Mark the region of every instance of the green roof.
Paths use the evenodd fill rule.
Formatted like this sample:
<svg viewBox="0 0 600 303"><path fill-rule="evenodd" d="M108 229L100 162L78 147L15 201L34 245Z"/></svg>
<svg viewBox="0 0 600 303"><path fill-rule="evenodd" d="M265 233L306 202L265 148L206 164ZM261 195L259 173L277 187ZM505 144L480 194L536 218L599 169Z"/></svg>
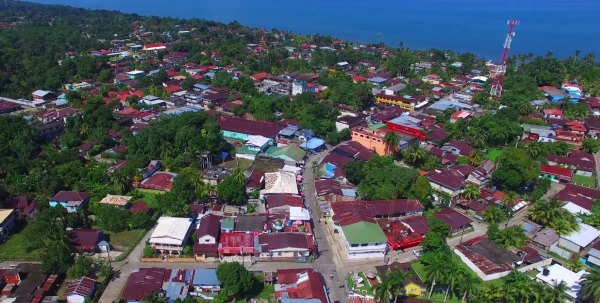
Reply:
<svg viewBox="0 0 600 303"><path fill-rule="evenodd" d="M223 229L221 230L226 229L230 230L229 229L233 230L234 226L234 222L235 221L227 219L229 220L225 220L221 221L220 228Z"/></svg>
<svg viewBox="0 0 600 303"><path fill-rule="evenodd" d="M373 130L381 129L387 127L387 125L383 123L376 123L378 124L373 124L368 126L368 129Z"/></svg>
<svg viewBox="0 0 600 303"><path fill-rule="evenodd" d="M259 154L259 151L255 150L251 150L248 146L244 145L243 146L239 148L236 150L236 154L240 154L255 155Z"/></svg>
<svg viewBox="0 0 600 303"><path fill-rule="evenodd" d="M355 244L387 242L387 238L381 229L380 226L374 223L366 222L360 222L348 225L342 227L343 232L346 239L350 244Z"/></svg>
<svg viewBox="0 0 600 303"><path fill-rule="evenodd" d="M295 145L288 145L290 146L280 147L272 146L267 149L266 153L270 155L271 157L286 160L286 158L299 162L303 160L303 159L306 154L306 152L299 147Z"/></svg>

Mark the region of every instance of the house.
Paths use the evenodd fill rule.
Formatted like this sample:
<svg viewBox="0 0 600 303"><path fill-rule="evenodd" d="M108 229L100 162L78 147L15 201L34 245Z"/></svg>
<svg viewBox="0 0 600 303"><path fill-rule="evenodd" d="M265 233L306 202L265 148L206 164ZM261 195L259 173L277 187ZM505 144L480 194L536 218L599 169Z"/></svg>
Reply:
<svg viewBox="0 0 600 303"><path fill-rule="evenodd" d="M445 192L453 198L459 195L462 191L463 186L468 177L475 169L471 170L466 170L450 169L439 172L436 172L427 176L432 188L438 192Z"/></svg>
<svg viewBox="0 0 600 303"><path fill-rule="evenodd" d="M299 146L306 151L314 154L325 149L325 141L322 139L314 137L311 138L301 143Z"/></svg>
<svg viewBox="0 0 600 303"><path fill-rule="evenodd" d="M344 156L351 157L358 160L367 161L376 153L372 150L364 147L364 146L357 142L349 141L342 143L332 150L332 153L340 154Z"/></svg>
<svg viewBox="0 0 600 303"><path fill-rule="evenodd" d="M149 214L151 213L151 210L147 203L144 201L139 201L135 203L127 210L131 213L140 212L148 215Z"/></svg>
<svg viewBox="0 0 600 303"><path fill-rule="evenodd" d="M537 246L546 250L547 250L553 245L557 243L560 239L560 237L551 229L544 229L539 231L533 235L532 240L533 244Z"/></svg>
<svg viewBox="0 0 600 303"><path fill-rule="evenodd" d="M265 233L258 235L258 253L260 259L271 261L296 260L306 260L306 258L310 256L315 247L314 241L312 236L305 233L295 232L281 232L279 233Z"/></svg>
<svg viewBox="0 0 600 303"><path fill-rule="evenodd" d="M595 267L600 267L600 242L597 242L588 252L586 256L584 256L586 260L586 264L591 264L597 266Z"/></svg>
<svg viewBox="0 0 600 303"><path fill-rule="evenodd" d="M296 176L294 173L285 171L278 171L280 172L265 173L265 189L261 191L261 195L270 194L284 193L291 194L299 194L298 187L296 180Z"/></svg>
<svg viewBox="0 0 600 303"><path fill-rule="evenodd" d="M214 293L220 291L221 283L218 278L216 273L216 269L212 268L200 268L193 270L193 277L191 285L193 289L192 296L195 293L199 294L202 293Z"/></svg>
<svg viewBox="0 0 600 303"><path fill-rule="evenodd" d="M469 218L461 214L455 210L451 208L445 208L433 214L434 217L445 223L449 225L452 233L455 233L463 231L471 227L472 220Z"/></svg>
<svg viewBox="0 0 600 303"><path fill-rule="evenodd" d="M562 110L558 109L544 109L543 112L544 118L547 119L563 119L564 115Z"/></svg>
<svg viewBox="0 0 600 303"><path fill-rule="evenodd" d="M579 223L580 230L573 232L569 235L561 236L558 245L569 250L573 252L578 253L587 247L597 239L600 237L600 230L593 227L584 223Z"/></svg>
<svg viewBox="0 0 600 303"><path fill-rule="evenodd" d="M551 181L558 182L563 182L567 183L570 182L573 176L573 172L571 169L542 163L540 163L540 176L546 178L550 179Z"/></svg>
<svg viewBox="0 0 600 303"><path fill-rule="evenodd" d="M103 240L103 234L102 230L94 229L75 229L68 232L68 236L71 240L73 244L76 251L89 253L90 252L95 252L100 251L99 243Z"/></svg>
<svg viewBox="0 0 600 303"><path fill-rule="evenodd" d="M87 302L93 298L93 295L96 289L95 285L96 281L90 278L86 277L81 277L71 282L68 287L65 293L66 298L68 303L82 303Z"/></svg>
<svg viewBox="0 0 600 303"><path fill-rule="evenodd" d="M248 181L246 185L246 189L247 193L250 193L256 190L259 191L264 188L264 172L253 170L248 178Z"/></svg>
<svg viewBox="0 0 600 303"><path fill-rule="evenodd" d="M584 151L578 150L573 150L569 152L568 156L564 156L551 154L547 155L546 158L548 160L548 164L556 166L557 165L564 166L573 170L574 170L575 174L585 176L591 176L595 173L596 165L594 156Z"/></svg>
<svg viewBox="0 0 600 303"><path fill-rule="evenodd" d="M57 94L51 91L43 90L37 90L32 93L33 100L36 101L47 101L51 100L56 99L57 95Z"/></svg>
<svg viewBox="0 0 600 303"><path fill-rule="evenodd" d="M256 252L254 244L256 235L254 233L240 232L227 232L221 234L218 248L219 256L222 260L224 257L235 256L254 256Z"/></svg>
<svg viewBox="0 0 600 303"><path fill-rule="evenodd" d="M466 181L474 184L481 187L490 182L492 175L496 168L496 163L493 161L488 159L483 161L480 165L476 170L469 174Z"/></svg>
<svg viewBox="0 0 600 303"><path fill-rule="evenodd" d="M166 50L167 48L165 44L163 43L150 43L152 44L147 44L143 46L142 50L147 51L153 51Z"/></svg>
<svg viewBox="0 0 600 303"><path fill-rule="evenodd" d="M13 209L0 209L0 239L6 239L6 238L12 231L14 227L16 218L17 216L17 212Z"/></svg>
<svg viewBox="0 0 600 303"><path fill-rule="evenodd" d="M550 86L542 86L544 87L539 87L538 90L542 91L548 99L549 100L553 102L557 102L560 101L568 96L564 91L557 88L558 87Z"/></svg>
<svg viewBox="0 0 600 303"><path fill-rule="evenodd" d="M51 198L49 202L50 207L55 207L59 205L65 208L69 213L76 212L80 210L85 210L90 198L90 194L85 192L61 191Z"/></svg>
<svg viewBox="0 0 600 303"><path fill-rule="evenodd" d="M265 153L270 157L284 160L284 163L287 165L297 166L303 164L304 164L304 160L306 156L306 151L305 151L296 145L291 144L286 146L280 147L272 146L267 149Z"/></svg>
<svg viewBox="0 0 600 303"><path fill-rule="evenodd" d="M155 251L162 254L181 254L190 234L191 235L193 219L187 218L165 217L160 217L158 220L157 225L150 238L149 241Z"/></svg>
<svg viewBox="0 0 600 303"><path fill-rule="evenodd" d="M355 203L351 205L346 204L352 202L340 202L336 203L331 203L331 211L332 215L331 219L334 223L332 227L334 233L338 233L345 249L346 256L350 259L377 258L383 258L387 250L387 238L380 227L375 220L373 215L365 203Z"/></svg>
<svg viewBox="0 0 600 303"><path fill-rule="evenodd" d="M366 115L362 114L347 114L349 115L344 115L336 119L336 129L338 132L344 129L351 129L358 126L365 126L366 124Z"/></svg>
<svg viewBox="0 0 600 303"><path fill-rule="evenodd" d="M176 173L160 171L161 172L156 172L149 177L143 180L138 186L140 188L156 190L165 191L169 191L173 186L173 181L177 175Z"/></svg>
<svg viewBox="0 0 600 303"><path fill-rule="evenodd" d="M335 179L320 179L315 181L315 187L317 199L320 201L334 202L343 201L352 201L356 200L357 195L355 187L347 183L341 182Z"/></svg>
<svg viewBox="0 0 600 303"><path fill-rule="evenodd" d="M451 115L450 122L452 123L456 123L458 120L463 119L468 119L471 115L471 113L467 111L462 111L460 110L455 112Z"/></svg>
<svg viewBox="0 0 600 303"><path fill-rule="evenodd" d="M454 140L446 143L442 146L442 150L445 150L450 152L454 154L460 155L466 157L468 157L475 149L472 147L467 143L463 141Z"/></svg>
<svg viewBox="0 0 600 303"><path fill-rule="evenodd" d="M14 112L22 109L22 105L18 104L12 102L1 100L0 103L0 114L4 114Z"/></svg>
<svg viewBox="0 0 600 303"><path fill-rule="evenodd" d="M291 303L299 303L304 302L309 303L328 303L330 302L325 291L325 287L321 275L316 269L306 268L301 268L297 269L280 269L276 271L275 297L282 302Z"/></svg>
<svg viewBox="0 0 600 303"><path fill-rule="evenodd" d="M401 294L402 295L410 297L415 297L420 296L426 293L427 289L426 285L416 273L412 268L409 263L400 263L396 261L388 265L376 266L375 267L380 277L387 275L389 271L400 271L405 272L411 274L403 282L403 288Z"/></svg>
<svg viewBox="0 0 600 303"><path fill-rule="evenodd" d="M582 278L587 272L582 270L576 273L568 269L557 263L546 267L541 272L536 275L536 279L546 284L551 287L561 283L561 282L565 282L567 286L566 293L575 301L579 295L579 291L581 288L580 282Z"/></svg>
<svg viewBox="0 0 600 303"><path fill-rule="evenodd" d="M252 121L244 119L232 117L221 116L217 119L222 133L225 138L230 139L244 141L251 135L257 135L269 138L275 139L280 130L284 128L281 125L268 122Z"/></svg>
<svg viewBox="0 0 600 303"><path fill-rule="evenodd" d="M103 205L107 205L125 208L129 208L130 202L133 197L129 196L113 195L108 194L107 196L102 199L99 203Z"/></svg>
<svg viewBox="0 0 600 303"><path fill-rule="evenodd" d="M519 267L523 262L523 258L517 254L507 250L489 239L485 236L480 236L455 246L454 251L468 267L474 271L483 281L489 281L501 278L510 274L514 268L521 271ZM546 259L542 259L533 265L526 267L530 269L548 265L552 262L551 257Z"/></svg>
<svg viewBox="0 0 600 303"><path fill-rule="evenodd" d="M258 135L250 135L244 140L245 144L240 148L236 149L236 158L243 158L251 160L254 160L256 155L260 153L265 152L269 146L273 144L273 139Z"/></svg>
<svg viewBox="0 0 600 303"><path fill-rule="evenodd" d="M266 230L265 225L266 221L264 216L252 215L238 215L235 219L235 226L234 230L242 232L261 232Z"/></svg>
<svg viewBox="0 0 600 303"><path fill-rule="evenodd" d="M145 298L155 293L162 293L163 280L164 282L167 277L167 273L168 269L164 268L134 268L123 290L122 300L128 303L140 303Z"/></svg>

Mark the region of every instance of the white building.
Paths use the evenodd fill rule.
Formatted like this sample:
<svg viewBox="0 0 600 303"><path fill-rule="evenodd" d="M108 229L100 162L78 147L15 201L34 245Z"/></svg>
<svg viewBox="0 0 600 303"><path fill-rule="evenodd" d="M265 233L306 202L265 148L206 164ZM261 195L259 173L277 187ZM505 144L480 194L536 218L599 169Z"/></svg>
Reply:
<svg viewBox="0 0 600 303"><path fill-rule="evenodd" d="M536 279L545 283L553 287L555 283L557 284L564 281L570 289L566 293L574 300L576 299L581 288L579 282L584 274L586 274L586 272L582 270L582 271L576 273L564 267L559 264L554 264L545 268L544 268L542 272L536 275Z"/></svg>
<svg viewBox="0 0 600 303"><path fill-rule="evenodd" d="M579 223L580 230L565 236L561 236L558 245L571 251L578 253L589 245L600 236L600 230L596 229L589 225L583 223Z"/></svg>
<svg viewBox="0 0 600 303"><path fill-rule="evenodd" d="M348 259L359 259L384 258L387 248L387 238L377 223L362 221L360 222L344 225L344 223L334 222L334 233L337 232L340 236L340 240L345 249L346 254Z"/></svg>
<svg viewBox="0 0 600 303"><path fill-rule="evenodd" d="M157 225L149 240L149 242L156 251L163 254L181 254L182 251L187 242L189 236L190 236L193 219L189 218L161 217L158 221Z"/></svg>
<svg viewBox="0 0 600 303"><path fill-rule="evenodd" d="M303 81L294 81L292 85L292 95L295 96L299 94L301 94L307 91L307 83Z"/></svg>

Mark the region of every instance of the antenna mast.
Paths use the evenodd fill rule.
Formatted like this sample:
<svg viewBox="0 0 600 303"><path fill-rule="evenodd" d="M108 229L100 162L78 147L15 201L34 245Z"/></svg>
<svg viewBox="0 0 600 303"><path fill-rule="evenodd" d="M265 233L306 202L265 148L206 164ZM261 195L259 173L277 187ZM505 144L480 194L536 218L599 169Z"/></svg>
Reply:
<svg viewBox="0 0 600 303"><path fill-rule="evenodd" d="M495 97L500 97L502 93L504 76L506 72L508 59L511 46L512 40L515 35L515 28L520 22L516 20L510 20L507 22L509 29L504 45L504 47L500 61L498 65L496 65L496 69L494 77L495 78L491 89L490 94Z"/></svg>

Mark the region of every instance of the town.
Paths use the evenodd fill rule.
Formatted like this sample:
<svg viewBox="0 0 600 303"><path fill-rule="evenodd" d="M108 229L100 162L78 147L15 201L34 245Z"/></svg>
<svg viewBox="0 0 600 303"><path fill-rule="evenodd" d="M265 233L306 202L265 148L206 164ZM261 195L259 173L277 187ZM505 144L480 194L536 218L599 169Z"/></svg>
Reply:
<svg viewBox="0 0 600 303"><path fill-rule="evenodd" d="M232 302L331 303L407 302L600 302L600 192L598 181L600 162L600 65L591 53L562 59L552 56L516 55L500 62L445 50L421 51L375 44L359 44L321 35L303 36L284 31L247 28L235 22L227 24L198 20L181 20L15 2L0 12L0 148L3 161L0 166L0 303ZM509 38L517 23L510 23Z"/></svg>

